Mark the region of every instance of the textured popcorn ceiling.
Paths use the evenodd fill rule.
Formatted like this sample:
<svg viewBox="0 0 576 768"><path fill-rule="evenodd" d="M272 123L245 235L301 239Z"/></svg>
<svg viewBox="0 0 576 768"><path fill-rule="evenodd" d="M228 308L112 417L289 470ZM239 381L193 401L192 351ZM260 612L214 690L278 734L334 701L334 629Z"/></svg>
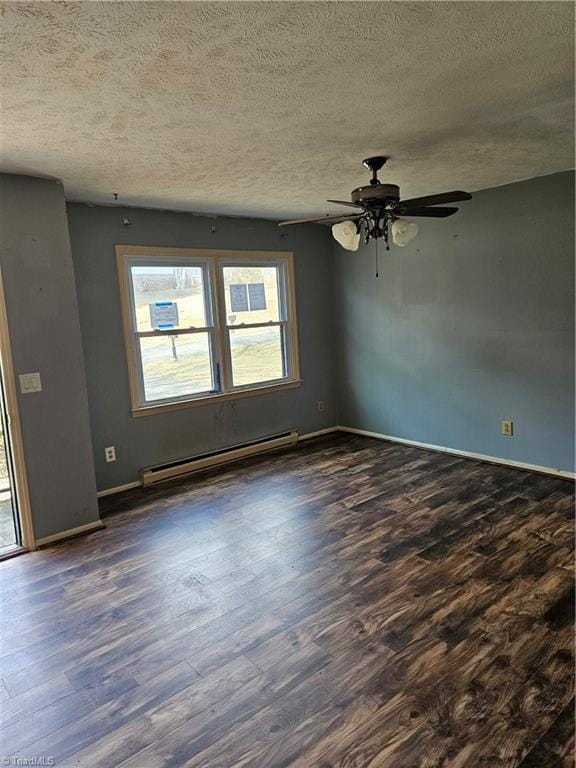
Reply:
<svg viewBox="0 0 576 768"><path fill-rule="evenodd" d="M400 183L404 197L457 188L475 190L573 167L573 4L566 2L311 2L203 3L181 2L106 2L14 3L0 3L1 36L0 87L2 114L0 168L5 171L63 178L68 199L110 203L115 191L123 203L206 212L263 215L271 218L336 210L325 197L348 198L351 188L368 181L360 163L365 156L381 153L392 156L381 179Z"/></svg>

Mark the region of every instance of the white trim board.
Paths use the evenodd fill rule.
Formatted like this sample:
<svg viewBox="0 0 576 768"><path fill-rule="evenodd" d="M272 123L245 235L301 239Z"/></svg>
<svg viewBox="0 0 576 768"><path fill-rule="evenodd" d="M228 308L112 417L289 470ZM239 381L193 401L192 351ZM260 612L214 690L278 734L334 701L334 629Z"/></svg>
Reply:
<svg viewBox="0 0 576 768"><path fill-rule="evenodd" d="M132 482L102 490L97 492L97 497L100 498L119 493L132 489L139 487L143 484L138 480Z"/></svg>
<svg viewBox="0 0 576 768"><path fill-rule="evenodd" d="M39 547L54 543L66 539L105 528L105 524L100 520L99 520L83 525L41 538L36 539L36 546Z"/></svg>
<svg viewBox="0 0 576 768"><path fill-rule="evenodd" d="M341 428L337 426L322 429L314 432L303 434L299 436L299 442L305 440L314 438L341 430Z"/></svg>
<svg viewBox="0 0 576 768"><path fill-rule="evenodd" d="M519 469L557 476L565 479L572 480L576 479L576 473L563 470L496 457L461 450L383 434L366 430L343 426L340 426L336 428L340 431L361 435L386 441L459 456L489 463L497 464Z"/></svg>

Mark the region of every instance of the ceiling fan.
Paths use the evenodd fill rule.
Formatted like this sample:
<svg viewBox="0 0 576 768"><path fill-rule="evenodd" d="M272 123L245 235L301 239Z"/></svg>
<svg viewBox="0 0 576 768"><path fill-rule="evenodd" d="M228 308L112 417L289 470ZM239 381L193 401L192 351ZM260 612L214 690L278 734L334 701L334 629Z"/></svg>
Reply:
<svg viewBox="0 0 576 768"><path fill-rule="evenodd" d="M384 156L377 156L363 160L363 165L373 173L369 185L356 188L351 192L351 201L330 200L326 201L357 209L356 214L339 214L280 222L278 226L284 226L303 223L344 220L332 226L333 235L343 247L353 251L357 251L362 234L366 244L372 239L384 238L388 251L390 231L394 243L399 246L404 246L417 235L418 225L405 219L415 217L445 218L454 214L459 210L455 207L435 207L443 204L471 200L472 194L460 190L404 200L400 200L400 191L398 185L381 183L377 175L388 159Z"/></svg>

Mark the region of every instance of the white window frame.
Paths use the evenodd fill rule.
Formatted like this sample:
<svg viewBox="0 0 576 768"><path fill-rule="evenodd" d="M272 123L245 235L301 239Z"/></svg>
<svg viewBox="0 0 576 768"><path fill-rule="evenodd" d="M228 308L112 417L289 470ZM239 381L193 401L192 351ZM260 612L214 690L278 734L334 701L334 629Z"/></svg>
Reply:
<svg viewBox="0 0 576 768"><path fill-rule="evenodd" d="M138 416L270 392L301 385L300 377L293 258L292 252L214 250L123 245L116 245L116 253L131 402L131 415ZM146 264L168 266L201 266L204 270L205 309L207 325L203 327L142 331L137 330L133 301L131 267ZM145 399L143 374L139 339L145 337L181 335L195 333L209 333L213 378L216 387L219 379L220 390L151 401ZM247 266L279 267L280 295L282 310L278 320L262 323L249 323L227 324L223 267ZM230 342L230 329L279 326L284 347L285 376L276 380L233 386Z"/></svg>

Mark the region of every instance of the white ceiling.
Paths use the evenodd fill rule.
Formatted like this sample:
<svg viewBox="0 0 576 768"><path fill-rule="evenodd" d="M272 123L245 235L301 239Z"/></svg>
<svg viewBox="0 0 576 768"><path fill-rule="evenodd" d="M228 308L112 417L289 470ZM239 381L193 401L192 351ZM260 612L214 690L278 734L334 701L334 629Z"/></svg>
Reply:
<svg viewBox="0 0 576 768"><path fill-rule="evenodd" d="M324 202L326 197L348 198L352 188L368 181L360 160L375 153L392 156L380 178L400 184L404 197L454 189L475 190L573 167L573 3L566 2L115 2L1 3L0 92L2 112L0 168L5 171L63 178L68 199L111 203L114 191L125 204L277 218L337 210Z"/></svg>

